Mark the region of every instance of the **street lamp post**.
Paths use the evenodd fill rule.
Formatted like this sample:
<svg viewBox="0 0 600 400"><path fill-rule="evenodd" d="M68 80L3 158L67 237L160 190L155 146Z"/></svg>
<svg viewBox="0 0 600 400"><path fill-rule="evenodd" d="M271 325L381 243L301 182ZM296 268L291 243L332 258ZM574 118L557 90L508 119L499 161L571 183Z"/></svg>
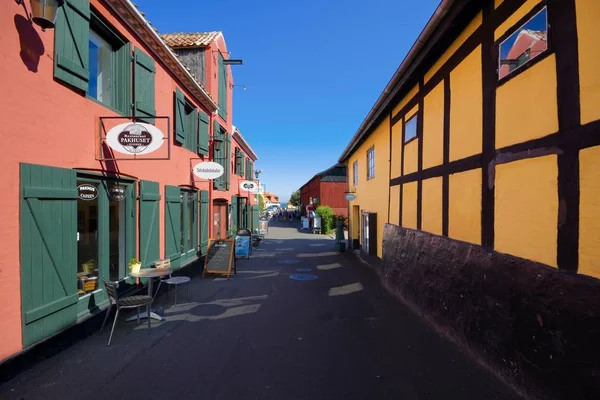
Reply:
<svg viewBox="0 0 600 400"><path fill-rule="evenodd" d="M255 179L256 179L258 187L259 192L260 190L260 186L259 175L263 172L262 169L258 169L260 170L254 170ZM258 199L259 193L257 192L255 200L257 204L259 207L259 211L261 211L260 208L259 197Z"/></svg>

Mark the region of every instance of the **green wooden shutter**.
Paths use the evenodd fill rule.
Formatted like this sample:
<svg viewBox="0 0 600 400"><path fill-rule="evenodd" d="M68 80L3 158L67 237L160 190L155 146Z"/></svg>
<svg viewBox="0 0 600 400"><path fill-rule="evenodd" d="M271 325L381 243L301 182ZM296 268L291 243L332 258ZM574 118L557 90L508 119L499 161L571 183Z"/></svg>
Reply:
<svg viewBox="0 0 600 400"><path fill-rule="evenodd" d="M165 257L170 259L172 268L178 269L180 265L181 251L180 252L181 236L181 215L180 217L181 207L180 188L175 186L165 186Z"/></svg>
<svg viewBox="0 0 600 400"><path fill-rule="evenodd" d="M218 114L225 120L227 120L227 71L226 66L224 63L223 55L219 54L218 63L218 99L219 109Z"/></svg>
<svg viewBox="0 0 600 400"><path fill-rule="evenodd" d="M185 98L183 93L176 87L175 98L175 136L175 141L182 145L185 141L186 136L185 129L186 114L185 113Z"/></svg>
<svg viewBox="0 0 600 400"><path fill-rule="evenodd" d="M160 192L159 183L150 181L140 181L140 220L139 224L140 228L140 260L144 268L149 267L154 263L154 261L160 258L159 251L159 205L161 197Z"/></svg>
<svg viewBox="0 0 600 400"><path fill-rule="evenodd" d="M235 159L234 170L234 174L239 175L241 167L240 165L239 158L239 152L240 154L239 148L236 147L235 150Z"/></svg>
<svg viewBox="0 0 600 400"><path fill-rule="evenodd" d="M200 244L200 254L206 254L209 236L209 191L200 191L200 236L199 240Z"/></svg>
<svg viewBox="0 0 600 400"><path fill-rule="evenodd" d="M259 206L257 205L253 205L252 208L252 230L258 229L259 225Z"/></svg>
<svg viewBox="0 0 600 400"><path fill-rule="evenodd" d="M119 48L115 53L115 78L113 81L112 87L114 99L114 106L116 110L127 116L131 115L132 73L132 63L131 58L132 56L131 43L128 42Z"/></svg>
<svg viewBox="0 0 600 400"><path fill-rule="evenodd" d="M225 140L224 144L226 149L225 162L226 162L225 169L225 190L229 190L230 188L231 174L231 136L229 133L225 133Z"/></svg>
<svg viewBox="0 0 600 400"><path fill-rule="evenodd" d="M54 76L58 79L62 81L86 92L88 91L89 75L89 32L90 10L89 0L67 0L57 13L55 29L54 62Z"/></svg>
<svg viewBox="0 0 600 400"><path fill-rule="evenodd" d="M231 198L231 202L232 210L231 214L232 216L231 226L236 228L236 230L240 228L239 213L239 200L237 195L233 195Z"/></svg>
<svg viewBox="0 0 600 400"><path fill-rule="evenodd" d="M207 114L200 110L198 113L198 154L203 155L209 155L209 118Z"/></svg>
<svg viewBox="0 0 600 400"><path fill-rule="evenodd" d="M20 169L21 191L20 216L20 238L22 317L23 329L23 344L25 348L53 335L76 322L78 297L77 287L77 205L76 174L74 170L21 163Z"/></svg>
<svg viewBox="0 0 600 400"><path fill-rule="evenodd" d="M213 181L215 190L225 190L225 184L226 166L225 161L226 146L225 139L220 127L219 123L215 120L213 124L213 137L222 139L223 141L220 151L213 148L213 160L224 167L224 174L219 177Z"/></svg>
<svg viewBox="0 0 600 400"><path fill-rule="evenodd" d="M248 159L244 156L243 156L240 161L240 168L241 166L240 175L241 177L245 177L246 165L246 159Z"/></svg>
<svg viewBox="0 0 600 400"><path fill-rule="evenodd" d="M155 122L153 118L146 118L156 116L155 107L155 63L152 58L136 47L134 51L134 74L135 106L134 108L135 116L151 123Z"/></svg>

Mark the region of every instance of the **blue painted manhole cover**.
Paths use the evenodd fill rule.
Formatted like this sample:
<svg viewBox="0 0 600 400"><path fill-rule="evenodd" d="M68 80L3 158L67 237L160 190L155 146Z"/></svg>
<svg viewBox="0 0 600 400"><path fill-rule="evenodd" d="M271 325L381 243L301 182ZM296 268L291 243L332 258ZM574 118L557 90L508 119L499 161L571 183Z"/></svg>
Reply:
<svg viewBox="0 0 600 400"><path fill-rule="evenodd" d="M299 260L281 260L279 261L278 262L278 263L283 264L296 264L300 262Z"/></svg>
<svg viewBox="0 0 600 400"><path fill-rule="evenodd" d="M296 271L299 272L311 272L312 270L312 268L297 268Z"/></svg>
<svg viewBox="0 0 600 400"><path fill-rule="evenodd" d="M318 279L318 276L311 274L293 274L289 276L290 279L300 281L310 281Z"/></svg>

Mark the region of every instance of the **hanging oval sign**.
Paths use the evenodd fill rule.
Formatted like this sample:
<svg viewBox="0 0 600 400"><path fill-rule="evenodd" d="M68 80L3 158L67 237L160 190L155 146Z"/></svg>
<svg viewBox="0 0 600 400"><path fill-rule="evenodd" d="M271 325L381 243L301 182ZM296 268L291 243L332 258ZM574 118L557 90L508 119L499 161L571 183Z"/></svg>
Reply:
<svg viewBox="0 0 600 400"><path fill-rule="evenodd" d="M89 201L96 199L98 196L98 191L97 187L91 184L82 184L77 187L78 198L82 200Z"/></svg>
<svg viewBox="0 0 600 400"><path fill-rule="evenodd" d="M223 166L215 162L202 162L197 164L193 168L193 174L198 177L204 179L214 179L218 178L223 175L224 171Z"/></svg>
<svg viewBox="0 0 600 400"><path fill-rule="evenodd" d="M162 145L164 141L164 134L156 126L146 123L131 122L118 125L109 130L106 136L106 143L114 150L120 153L125 154L144 155L158 150Z"/></svg>
<svg viewBox="0 0 600 400"><path fill-rule="evenodd" d="M258 186L255 182L249 181L243 181L241 182L240 183L240 189L244 191L247 191L253 193L257 193L258 191Z"/></svg>
<svg viewBox="0 0 600 400"><path fill-rule="evenodd" d="M109 192L110 198L115 201L121 201L125 199L126 192L126 188L123 186L116 185L111 187L110 186Z"/></svg>

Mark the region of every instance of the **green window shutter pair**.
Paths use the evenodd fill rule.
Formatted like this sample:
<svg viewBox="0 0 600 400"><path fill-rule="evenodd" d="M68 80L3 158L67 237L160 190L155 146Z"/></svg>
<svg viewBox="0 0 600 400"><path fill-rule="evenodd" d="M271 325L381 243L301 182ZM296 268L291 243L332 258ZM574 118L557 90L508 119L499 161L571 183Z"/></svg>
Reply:
<svg viewBox="0 0 600 400"><path fill-rule="evenodd" d="M235 151L235 163L234 172L236 175L240 175L241 167L240 154L240 150L236 146Z"/></svg>
<svg viewBox="0 0 600 400"><path fill-rule="evenodd" d="M144 268L152 266L155 260L160 259L159 250L159 205L161 197L158 182L144 181L140 181L140 214L139 218L140 230L140 241L139 245L140 251L140 260Z"/></svg>
<svg viewBox="0 0 600 400"><path fill-rule="evenodd" d="M181 145L185 144L186 134L186 123L185 102L185 98L183 94L179 88L176 88L175 97L175 142Z"/></svg>
<svg viewBox="0 0 600 400"><path fill-rule="evenodd" d="M200 110L197 115L198 117L198 148L197 152L201 155L209 155L209 118L207 114Z"/></svg>
<svg viewBox="0 0 600 400"><path fill-rule="evenodd" d="M67 0L62 7L59 8L56 19L55 34L54 76L58 79L86 92L88 91L89 77L89 41L90 9L89 0Z"/></svg>
<svg viewBox="0 0 600 400"><path fill-rule="evenodd" d="M209 234L209 191L200 191L200 236L199 240L200 244L200 254L206 254L208 244Z"/></svg>
<svg viewBox="0 0 600 400"><path fill-rule="evenodd" d="M89 0L66 0L63 6L58 9L54 35L54 75L57 79L85 92L89 90L90 71L89 60L89 38L91 13ZM134 91L135 99L134 112L136 117L142 117L155 116L155 63L153 59L142 51L136 48L134 54L134 68L135 82ZM114 66L112 86L112 106L126 116L131 113L132 103L131 83L132 79L131 54L131 43L126 43L114 52ZM147 122L153 122L153 118L147 118Z"/></svg>
<svg viewBox="0 0 600 400"><path fill-rule="evenodd" d="M153 59L138 48L135 48L134 55L134 93L135 99L134 114L137 118L141 118L150 123L154 122L153 118L156 114L155 107L155 63Z"/></svg>
<svg viewBox="0 0 600 400"><path fill-rule="evenodd" d="M165 257L171 259L171 265L173 269L179 269L181 253L180 251L181 235L181 215L180 217L181 207L180 188L175 186L165 186Z"/></svg>
<svg viewBox="0 0 600 400"><path fill-rule="evenodd" d="M20 167L21 187L20 212L20 269L23 347L26 348L51 336L76 322L77 318L77 305L79 297L77 291L77 182L75 170L21 163Z"/></svg>
<svg viewBox="0 0 600 400"><path fill-rule="evenodd" d="M225 120L227 120L227 70L224 60L223 56L219 53L218 66L218 91L219 115Z"/></svg>

